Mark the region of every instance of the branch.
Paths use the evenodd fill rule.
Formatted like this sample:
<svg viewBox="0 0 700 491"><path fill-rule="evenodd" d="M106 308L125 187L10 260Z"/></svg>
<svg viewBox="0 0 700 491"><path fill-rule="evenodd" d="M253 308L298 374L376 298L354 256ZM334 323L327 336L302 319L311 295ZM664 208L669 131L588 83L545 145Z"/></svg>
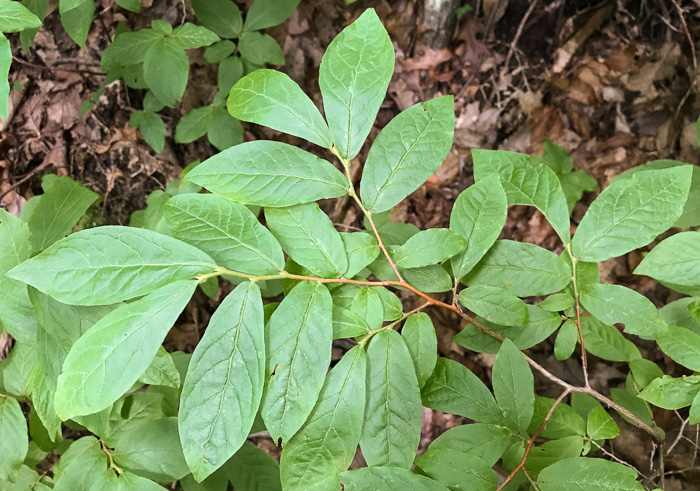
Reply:
<svg viewBox="0 0 700 491"><path fill-rule="evenodd" d="M495 491L501 491L515 476L520 470L524 469L527 459L535 441L546 427L553 414L553 413L556 408L571 391L568 387L554 402L547 413L542 423L534 433L529 440L523 456L520 463L516 467L506 478L502 484Z"/></svg>

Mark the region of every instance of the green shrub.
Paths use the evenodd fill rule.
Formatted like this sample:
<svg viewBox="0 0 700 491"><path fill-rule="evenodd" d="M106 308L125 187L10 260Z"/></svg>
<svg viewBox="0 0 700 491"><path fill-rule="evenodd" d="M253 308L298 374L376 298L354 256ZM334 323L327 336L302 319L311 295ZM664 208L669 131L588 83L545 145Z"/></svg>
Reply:
<svg viewBox="0 0 700 491"><path fill-rule="evenodd" d="M636 471L619 463L587 456L621 433L609 410L661 441L664 433L652 419L652 406L674 409L690 406L690 424L700 422L700 376L670 378L612 325L622 322L625 333L656 341L668 357L692 370L700 370L700 299L690 296L657 310L645 296L620 285L600 284L597 263L643 247L678 222L698 224L697 169L677 162L658 164L619 177L593 201L572 238L569 214L582 191L595 187L588 175L574 172L568 155L548 143L544 158L499 151L473 150L475 182L456 199L448 229L424 230L388 221L388 212L416 189L439 167L453 143L453 100L448 95L415 105L394 118L371 144L357 194L349 168L369 134L393 73L394 51L388 36L372 9L367 11L330 43L319 72L326 120L296 84L283 74L266 70L251 72L232 87L227 105L233 117L296 135L331 151L343 170L312 154L281 142L255 141L231 147L187 171L164 191L150 196L147 209L132 218L133 227L96 227L67 234L97 196L64 177L48 181L43 195L26 204L21 219L0 212L0 320L18 343L0 367L0 477L5 486L45 485L57 489L160 489L157 484L179 480L184 489L259 489L263 490L516 489L520 484L542 490L642 490ZM686 230L659 243L635 269L689 295L700 295L700 232ZM167 353L160 344L198 287L216 296L219 277L238 286L222 300L193 354ZM463 364L438 356L436 334L426 308L448 309L469 323L453 340L473 351L495 354L491 390ZM544 214L563 243L561 256L532 244L498 240L509 205L532 205ZM522 352L556 333L555 357L567 360L580 344L584 385L574 386L554 375ZM605 396L588 384L586 353L630 365L627 384ZM315 201L350 195L365 215L366 231L339 233ZM474 420L442 434L417 458L423 406ZM283 445L280 465L245 439L261 430ZM557 399L535 396L533 368L562 389ZM31 469L49 450L61 455L50 479ZM355 344L330 371L332 341L339 338L354 338ZM407 313L395 292L404 289L425 300ZM347 471L359 445L368 467ZM77 441L63 440L61 426L83 431ZM451 291L455 301L445 304L426 293ZM25 419L18 401L31 403L28 440ZM498 463L509 476L500 486L494 466ZM526 297L547 297L537 304L522 301ZM284 294L281 302L262 302ZM263 206L266 227L258 220Z"/></svg>

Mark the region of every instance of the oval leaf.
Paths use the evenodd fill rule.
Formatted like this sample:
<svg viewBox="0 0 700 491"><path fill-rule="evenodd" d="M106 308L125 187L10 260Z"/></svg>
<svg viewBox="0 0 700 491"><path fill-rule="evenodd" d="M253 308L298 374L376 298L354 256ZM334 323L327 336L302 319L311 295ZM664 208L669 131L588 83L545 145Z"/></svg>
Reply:
<svg viewBox="0 0 700 491"><path fill-rule="evenodd" d="M452 146L454 130L454 100L452 96L443 96L424 103L419 103L407 109L394 118L379 134L372 145L365 164L360 185L361 200L369 212L378 213L391 209L415 190L437 170Z"/></svg>
<svg viewBox="0 0 700 491"><path fill-rule="evenodd" d="M624 254L649 243L661 233L671 227L681 214L688 195L692 174L692 166L688 165L659 170L650 170L635 173L630 179L616 180L605 189L591 205L578 226L572 244L572 252L579 260L592 262L601 261Z"/></svg>
<svg viewBox="0 0 700 491"><path fill-rule="evenodd" d="M367 398L362 436L360 444L364 458L369 466L394 466L409 469L415 457L419 442L422 417L422 408L420 392L415 372L406 368L412 365L411 355L402 337L395 330L384 330L373 336L367 349Z"/></svg>
<svg viewBox="0 0 700 491"><path fill-rule="evenodd" d="M437 362L437 339L434 327L428 315L424 313L418 313L408 317L401 331L401 336L403 337L411 356L416 373L419 386L423 387L425 383L432 373Z"/></svg>
<svg viewBox="0 0 700 491"><path fill-rule="evenodd" d="M649 276L659 281L685 286L700 286L700 232L683 232L672 236L662 241L648 254L644 258L634 271L635 274Z"/></svg>
<svg viewBox="0 0 700 491"><path fill-rule="evenodd" d="M408 239L408 241L397 249L393 256L396 265L402 268L417 268L434 264L444 261L458 253L467 244L462 236L448 229L435 228L422 231Z"/></svg>
<svg viewBox="0 0 700 491"><path fill-rule="evenodd" d="M347 470L355 454L361 435L365 404L366 382L366 353L362 347L356 346L350 350L330 372L327 377L317 402L307 421L294 437L289 440L285 446L280 461L280 466L283 488L288 491L298 491L340 489L339 473Z"/></svg>
<svg viewBox="0 0 700 491"><path fill-rule="evenodd" d="M297 432L309 415L319 395L331 358L333 304L328 289L321 283L302 281L288 294L272 315L266 327L267 351L267 362L265 388L261 406L261 413L271 437L276 441L281 438L285 442Z"/></svg>
<svg viewBox="0 0 700 491"><path fill-rule="evenodd" d="M28 450L27 423L17 400L11 397L0 397L0 398L0 431L2 435L2 439L0 442L0 479L6 479L14 472L21 467Z"/></svg>
<svg viewBox="0 0 700 491"><path fill-rule="evenodd" d="M213 315L205 333L194 351L183 387L178 421L179 431L185 458L197 481L201 481L221 466L237 451L246 439L252 425L261 400L265 366L263 310L260 290L255 283L245 282L228 295Z"/></svg>
<svg viewBox="0 0 700 491"><path fill-rule="evenodd" d="M451 260L452 271L456 279L464 278L491 247L499 236L501 230L505 224L507 213L507 198L499 179L495 175L480 180L459 195L452 210L450 218L450 229L461 235L467 242L464 250Z"/></svg>
<svg viewBox="0 0 700 491"><path fill-rule="evenodd" d="M244 204L279 207L288 206L315 201L319 199L340 197L348 192L348 183L343 174L328 162L298 148L283 143L270 141L251 141L229 148L202 163L186 175L186 179L202 186L214 193Z"/></svg>
<svg viewBox="0 0 700 491"><path fill-rule="evenodd" d="M144 295L178 280L193 279L198 275L214 272L216 265L210 257L198 249L177 239L144 229L116 226L106 226L80 231L57 242L43 252L14 268L8 273L11 277L29 284L63 303L74 305L107 305Z"/></svg>
<svg viewBox="0 0 700 491"><path fill-rule="evenodd" d="M507 326L523 326L528 322L529 313L526 304L517 297L501 288L484 285L475 285L460 292L459 299L462 304L476 314L497 324Z"/></svg>
<svg viewBox="0 0 700 491"><path fill-rule="evenodd" d="M479 263L463 280L468 285L485 285L504 288L519 297L550 294L558 291L567 286L571 279L571 272L569 267L560 257L549 251L533 244L517 242L506 240L498 240Z"/></svg>
<svg viewBox="0 0 700 491"><path fill-rule="evenodd" d="M560 491L564 489L574 489L582 491L600 491L604 490L617 491L641 491L645 488L636 481L637 475L635 470L617 463L601 459L576 457L561 460L543 470L539 475L537 482L539 488L543 491Z"/></svg>
<svg viewBox="0 0 700 491"><path fill-rule="evenodd" d="M186 305L197 286L197 281L183 280L167 285L140 299L115 309L99 321L74 344L64 362L63 370L58 379L55 400L56 413L64 420L101 411L106 408L124 394L150 365L166 335Z"/></svg>
<svg viewBox="0 0 700 491"><path fill-rule="evenodd" d="M173 236L196 247L209 254L220 265L232 270L255 275L265 275L276 274L284 269L284 257L281 246L268 229L261 225L255 216L249 209L242 205L215 195L184 194L170 198L164 207L164 216L172 232Z"/></svg>
<svg viewBox="0 0 700 491"><path fill-rule="evenodd" d="M329 129L318 109L300 87L285 74L274 70L257 70L238 81L230 91L227 107L231 115L240 120L263 125L304 139L323 147L330 148L332 144Z"/></svg>
<svg viewBox="0 0 700 491"><path fill-rule="evenodd" d="M330 219L315 202L300 205L284 208L265 208L265 215L268 227L280 242L283 248L294 261L316 274L323 277L336 277L343 276L348 268L348 257L341 237L334 227Z"/></svg>
<svg viewBox="0 0 700 491"><path fill-rule="evenodd" d="M342 157L349 160L356 156L372 128L376 116L386 93L394 69L394 51L392 43L386 30L373 9L367 9L358 19L340 33L329 45L323 57L319 71L319 83L323 99L324 109L334 143Z"/></svg>

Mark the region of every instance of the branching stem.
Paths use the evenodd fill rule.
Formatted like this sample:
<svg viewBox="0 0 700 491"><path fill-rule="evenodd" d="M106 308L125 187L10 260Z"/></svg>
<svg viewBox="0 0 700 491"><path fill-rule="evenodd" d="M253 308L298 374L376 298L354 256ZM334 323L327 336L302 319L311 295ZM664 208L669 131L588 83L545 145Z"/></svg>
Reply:
<svg viewBox="0 0 700 491"><path fill-rule="evenodd" d="M508 475L504 481L495 491L501 491L515 476L520 470L524 469L527 459L535 441L546 427L553 414L553 413L556 408L563 400L567 396L571 393L571 390L567 388L554 402L547 413L542 423L533 434L529 440L523 456L517 467Z"/></svg>

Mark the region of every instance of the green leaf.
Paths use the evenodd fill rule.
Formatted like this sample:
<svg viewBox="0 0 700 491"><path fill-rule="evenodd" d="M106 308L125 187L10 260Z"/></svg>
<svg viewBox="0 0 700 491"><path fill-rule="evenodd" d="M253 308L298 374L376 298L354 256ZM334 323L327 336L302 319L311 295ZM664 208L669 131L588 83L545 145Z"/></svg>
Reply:
<svg viewBox="0 0 700 491"><path fill-rule="evenodd" d="M227 105L229 113L237 119L263 125L307 140L328 149L332 146L329 129L318 109L300 87L285 74L274 70L257 70L238 81L231 90Z"/></svg>
<svg viewBox="0 0 700 491"><path fill-rule="evenodd" d="M390 38L374 10L368 8L357 20L343 30L329 45L323 57L319 71L319 82L323 99L324 109L334 143L341 157L348 160L356 156L372 128L376 116L385 96L394 69L394 50ZM364 202L368 201L363 193Z"/></svg>
<svg viewBox="0 0 700 491"><path fill-rule="evenodd" d="M424 292L444 292L449 291L452 287L452 279L448 272L440 265L432 265L418 268L403 269L400 271L405 280L414 287Z"/></svg>
<svg viewBox="0 0 700 491"><path fill-rule="evenodd" d="M692 174L692 166L682 166L661 170L653 170L636 173L629 179L617 180L610 184L591 205L581 221L572 242L572 253L581 261L601 261L624 254L649 243L661 233L668 229L680 216L687 198Z"/></svg>
<svg viewBox="0 0 700 491"><path fill-rule="evenodd" d="M385 287L370 287L377 291L381 300L384 314L383 315L383 321L393 321L399 319L403 316L403 305L400 298Z"/></svg>
<svg viewBox="0 0 700 491"><path fill-rule="evenodd" d="M502 336L511 340L521 350L527 349L541 342L552 334L561 324L561 316L555 313L548 312L534 305L527 305L529 320L525 326L513 326L509 327L497 325L484 318L477 317L478 321ZM465 348L481 352L496 354L500 348L501 343L469 323L464 329L452 339Z"/></svg>
<svg viewBox="0 0 700 491"><path fill-rule="evenodd" d="M393 256L396 265L402 268L417 268L434 264L444 261L458 253L466 245L466 241L458 234L448 229L434 228L422 231L408 239L408 241L396 250Z"/></svg>
<svg viewBox="0 0 700 491"><path fill-rule="evenodd" d="M331 358L333 302L327 288L321 283L304 281L298 284L285 298L272 315L266 327L267 353L265 386L261 407L261 414L273 440L287 442L305 422L319 396Z"/></svg>
<svg viewBox="0 0 700 491"><path fill-rule="evenodd" d="M364 204L368 211L377 213L391 209L419 187L441 164L452 145L454 129L454 100L452 96L442 96L427 102L417 104L399 114L383 129L373 143L368 155L360 185L360 193Z"/></svg>
<svg viewBox="0 0 700 491"><path fill-rule="evenodd" d="M550 295L537 305L548 312L561 312L566 310L575 306L575 300L569 293L565 292Z"/></svg>
<svg viewBox="0 0 700 491"><path fill-rule="evenodd" d="M461 279L471 270L493 245L505 224L507 212L507 198L499 179L495 176L483 178L468 188L458 196L451 213L450 220L450 229L460 234L467 241L466 248L451 260L452 271L456 279Z"/></svg>
<svg viewBox="0 0 700 491"><path fill-rule="evenodd" d="M171 107L182 97L186 86L189 72L189 61L185 52L178 42L170 38L153 42L147 50L145 55L143 69L144 79L149 88L164 105Z"/></svg>
<svg viewBox="0 0 700 491"><path fill-rule="evenodd" d="M167 37L173 33L173 29L171 24L167 21L162 19L151 20L151 28L155 31Z"/></svg>
<svg viewBox="0 0 700 491"><path fill-rule="evenodd" d="M244 282L228 295L213 315L206 331L194 352L183 388L179 417L179 431L186 460L197 481L201 481L217 469L237 451L246 439L252 425L261 400L265 368L263 311L260 290L254 282Z"/></svg>
<svg viewBox="0 0 700 491"><path fill-rule="evenodd" d="M93 203L98 199L98 195L82 185L65 176L56 179L48 186L45 193L35 208L28 221L32 250L36 252L43 250L61 238L69 234L72 228L89 207Z"/></svg>
<svg viewBox="0 0 700 491"><path fill-rule="evenodd" d="M384 320L384 309L378 289L367 287L361 287L351 304L351 311L364 319L369 329L375 329L380 328Z"/></svg>
<svg viewBox="0 0 700 491"><path fill-rule="evenodd" d="M605 409L601 407L596 407L589 412L587 420L587 432L590 438L594 440L607 439L611 439L615 438L619 435L620 431L615 422Z"/></svg>
<svg viewBox="0 0 700 491"><path fill-rule="evenodd" d="M99 306L95 307L75 306L63 304L33 288L29 288L29 297L37 315L37 345L36 350L39 361L46 375L46 383L53 393L56 387L56 382L68 352L72 346L83 334L103 317L113 310L117 306ZM53 403L51 403L51 411L53 411Z"/></svg>
<svg viewBox="0 0 700 491"><path fill-rule="evenodd" d="M205 161L187 174L186 180L199 184L214 193L243 204L254 204L262 206L281 207L310 202L320 199L337 197L347 194L348 184L343 174L328 162L300 149L283 143L270 141L253 141L232 147Z"/></svg>
<svg viewBox="0 0 700 491"><path fill-rule="evenodd" d="M320 208L317 203L307 203L285 208L265 208L265 216L268 226L283 248L295 262L307 268L312 272L323 277L334 277L343 276L348 268L348 259L341 236L335 229L330 219Z"/></svg>
<svg viewBox="0 0 700 491"><path fill-rule="evenodd" d="M239 41L238 48L241 55L244 59L257 66L262 66L266 64L279 65L284 65L284 58L281 48L274 38L269 35L256 32L244 32Z"/></svg>
<svg viewBox="0 0 700 491"><path fill-rule="evenodd" d="M63 365L63 371L59 377L55 397L56 412L64 420L76 416L90 414L106 408L124 394L147 368L155 356L165 336L191 297L198 283L184 280L169 284L140 299L115 309L98 322L73 345Z"/></svg>
<svg viewBox="0 0 700 491"><path fill-rule="evenodd" d="M525 205L534 206L542 212L565 244L570 243L569 216L566 199L557 176L553 170L544 164L534 165L531 157L523 154L498 150L483 150L473 149L472 153L474 164L474 175L477 182L488 176L495 175L499 177L508 198L508 205Z"/></svg>
<svg viewBox="0 0 700 491"><path fill-rule="evenodd" d="M233 2L229 0L192 0L192 5L196 15L201 24L223 38L237 38L242 28L242 17L238 6Z"/></svg>
<svg viewBox="0 0 700 491"><path fill-rule="evenodd" d="M689 413L689 424L696 424L700 423L700 390L693 400Z"/></svg>
<svg viewBox="0 0 700 491"><path fill-rule="evenodd" d="M696 334L700 334L700 324L693 317L690 311L690 306L699 298L689 297L685 297L666 304L658 310L663 320L669 325L684 327L691 330Z"/></svg>
<svg viewBox="0 0 700 491"><path fill-rule="evenodd" d="M212 114L211 119L207 133L208 140L220 151L239 144L243 142L243 130L241 122L230 116L226 110L220 107L214 107Z"/></svg>
<svg viewBox="0 0 700 491"><path fill-rule="evenodd" d="M573 436L584 436L586 431L586 423L582 417L567 404L561 403L555 409L546 427L541 433L541 437L555 439ZM535 410L527 431L529 434L533 434L542 423L546 415L556 400L544 397L537 397L535 400Z"/></svg>
<svg viewBox="0 0 700 491"><path fill-rule="evenodd" d="M534 391L534 379L528 364L520 350L507 338L502 344L494 363L492 379L494 393L499 407L503 413L506 426L516 432L525 433L533 415L535 398Z"/></svg>
<svg viewBox="0 0 700 491"><path fill-rule="evenodd" d="M700 375L684 376L679 378L675 378L665 375L655 379L639 393L638 397L654 405L665 409L674 410L689 406L700 391Z"/></svg>
<svg viewBox="0 0 700 491"><path fill-rule="evenodd" d="M206 134L209 128L214 107L210 105L194 109L182 117L176 128L175 139L176 143L188 143L197 140Z"/></svg>
<svg viewBox="0 0 700 491"><path fill-rule="evenodd" d="M700 168L694 165L688 198L685 204L682 214L674 224L673 227L683 228L700 226ZM634 174L640 171L647 170L656 170L689 165L683 162L672 160L655 160L642 165L631 168L616 177L616 180L630 178ZM699 128L696 124L696 130Z"/></svg>
<svg viewBox="0 0 700 491"><path fill-rule="evenodd" d="M128 124L133 127L138 127L144 139L154 151L161 154L164 148L166 130L165 125L162 119L154 111L136 111L132 113Z"/></svg>
<svg viewBox="0 0 700 491"><path fill-rule="evenodd" d="M415 372L407 368L412 362L410 353L402 337L395 330L384 330L373 336L367 349L367 395L362 435L360 444L364 458L369 466L393 466L409 469L416 455L420 437L422 414L421 396Z"/></svg>
<svg viewBox="0 0 700 491"><path fill-rule="evenodd" d="M362 232L355 232L351 233L340 233L348 258L348 267L345 276L351 278L358 274L359 272L374 261L379 256L380 250L376 238L368 233Z"/></svg>
<svg viewBox="0 0 700 491"><path fill-rule="evenodd" d="M529 317L529 313L526 304L516 296L501 288L484 285L476 285L460 291L459 298L460 303L473 312L497 324L507 326L522 326L526 324Z"/></svg>
<svg viewBox="0 0 700 491"><path fill-rule="evenodd" d="M0 479L6 479L18 469L21 467L27 453L28 448L27 425L24 416L17 400L11 397L0 397L0 432L2 436L0 443Z"/></svg>
<svg viewBox="0 0 700 491"><path fill-rule="evenodd" d="M433 371L437 362L437 340L435 329L429 316L424 313L417 313L408 317L401 331L402 336L410 353L417 377L419 387L423 387Z"/></svg>
<svg viewBox="0 0 700 491"><path fill-rule="evenodd" d="M180 389L180 375L174 363L170 354L162 347L159 347L155 357L144 373L138 379L141 383L152 385L160 385L176 389Z"/></svg>
<svg viewBox="0 0 700 491"><path fill-rule="evenodd" d="M615 462L599 459L577 457L562 460L544 469L539 475L537 484L541 491L560 491L564 489L579 491L643 491L642 485L636 482L637 474L635 470Z"/></svg>
<svg viewBox="0 0 700 491"><path fill-rule="evenodd" d="M582 437L578 436L571 436L549 441L532 448L525 465L525 470L529 472L538 473L545 468L559 461L567 458L580 457L584 447L584 441Z"/></svg>
<svg viewBox="0 0 700 491"><path fill-rule="evenodd" d="M245 29L248 31L260 30L277 25L285 21L294 11L300 0L255 0L247 12L245 24Z"/></svg>
<svg viewBox="0 0 700 491"><path fill-rule="evenodd" d="M463 365L453 360L439 357L434 372L428 380L422 390L422 397L423 405L430 408L453 414L467 417L479 422L497 424L502 424L501 412L492 395L481 380Z"/></svg>
<svg viewBox="0 0 700 491"><path fill-rule="evenodd" d="M205 50L204 57L207 62L214 64L222 62L236 51L236 44L228 39L225 39L214 43ZM227 4L236 5L226 0L222 0Z"/></svg>
<svg viewBox="0 0 700 491"><path fill-rule="evenodd" d="M437 449L423 455L417 459L416 463L425 474L447 485L450 489L487 490L495 489L498 483L498 478L496 472L478 456L447 450Z"/></svg>
<svg viewBox="0 0 700 491"><path fill-rule="evenodd" d="M498 240L482 259L462 281L470 286L477 285L484 285L504 288L513 294L520 297L550 294L561 290L568 285L571 279L571 272L569 266L562 258L547 250L533 244L517 242L506 240Z"/></svg>
<svg viewBox="0 0 700 491"><path fill-rule="evenodd" d="M193 49L208 46L220 40L220 38L215 33L203 26L199 26L188 22L174 29L169 38L184 49Z"/></svg>
<svg viewBox="0 0 700 491"><path fill-rule="evenodd" d="M284 256L281 247L269 230L262 226L255 216L247 207L215 195L185 194L171 198L164 207L165 218L172 231L173 236L186 242L209 254L219 264L232 270L255 275L265 275L276 274L284 269Z"/></svg>
<svg viewBox="0 0 700 491"><path fill-rule="evenodd" d="M639 351L633 343L625 338L615 327L605 324L594 317L586 316L581 316L581 327L584 339L586 349L596 356L612 361L629 361L641 357Z"/></svg>
<svg viewBox="0 0 700 491"><path fill-rule="evenodd" d="M333 339L346 338L361 336L369 333L369 328L364 319L354 312L338 305L333 305Z"/></svg>
<svg viewBox="0 0 700 491"><path fill-rule="evenodd" d="M554 347L555 357L561 361L568 359L573 353L579 339L578 329L575 321L567 319L561 327L557 336Z"/></svg>
<svg viewBox="0 0 700 491"><path fill-rule="evenodd" d="M104 489L110 474L114 473L109 469L107 456L102 450L99 442L94 436L85 436L72 443L53 468L55 484L53 489L57 491L89 491L93 489Z"/></svg>
<svg viewBox="0 0 700 491"><path fill-rule="evenodd" d="M648 254L644 258L634 271L635 274L651 276L659 281L685 286L700 286L700 232L694 232L683 232L672 236L664 240L659 244Z"/></svg>
<svg viewBox="0 0 700 491"><path fill-rule="evenodd" d="M81 47L85 44L95 11L95 5L94 0L59 0L59 8L61 24L72 39Z"/></svg>
<svg viewBox="0 0 700 491"><path fill-rule="evenodd" d="M488 466L493 466L513 443L513 438L511 432L502 426L479 423L472 423L459 426L449 429L433 441L424 455L437 451L449 451L467 455L479 456ZM416 463L420 466L420 462L423 457L421 456L416 459Z"/></svg>
<svg viewBox="0 0 700 491"><path fill-rule="evenodd" d="M593 284L584 288L580 294L581 305L593 315L606 324L625 323L625 332L638 335L644 339L652 339L669 331L668 327L661 317L653 303L645 297L635 291L620 285L604 284Z"/></svg>
<svg viewBox="0 0 700 491"><path fill-rule="evenodd" d="M215 97L221 97L220 104L224 102L234 84L243 76L244 69L242 59L237 55L226 58L221 63L220 61L217 78L217 85L220 93Z"/></svg>
<svg viewBox="0 0 700 491"><path fill-rule="evenodd" d="M243 445L225 465L224 470L234 488L249 491L282 491L280 476L279 464L264 451L253 444L246 441ZM222 491L226 490L225 486Z"/></svg>
<svg viewBox="0 0 700 491"><path fill-rule="evenodd" d="M421 491L446 491L449 489L442 484L427 477L419 475L403 468L395 467L383 466L381 467L367 467L343 472L340 476L343 489L347 491L375 491L379 489L383 489Z"/></svg>
<svg viewBox="0 0 700 491"><path fill-rule="evenodd" d="M141 296L178 280L192 279L199 275L213 272L216 266L209 256L192 246L173 238L147 230L117 226L104 226L75 233L57 242L40 254L12 269L9 274L13 278L25 282L64 303L76 305L105 305Z"/></svg>
<svg viewBox="0 0 700 491"><path fill-rule="evenodd" d="M663 376L663 373L659 367L654 362L641 358L630 360L629 364L633 379L637 387L641 388L646 387L650 382L656 378Z"/></svg>
<svg viewBox="0 0 700 491"><path fill-rule="evenodd" d="M183 477L189 473L180 442L177 418L171 417L154 420L145 420L128 421L107 440L107 444L113 448L113 457L116 465L157 481L173 481Z"/></svg>
<svg viewBox="0 0 700 491"><path fill-rule="evenodd" d="M31 391L33 373L38 363L35 345L31 343L22 343L14 346L8 357L2 362L1 368L3 392L16 397L30 397Z"/></svg>
<svg viewBox="0 0 700 491"><path fill-rule="evenodd" d="M676 362L694 371L700 371L700 336L688 329L676 326L669 326L669 331L659 336L656 340L663 352Z"/></svg>
<svg viewBox="0 0 700 491"><path fill-rule="evenodd" d="M37 29L41 27L42 23L40 19L31 11L19 2L4 1L0 3L0 32L7 33L16 32L28 29Z"/></svg>
<svg viewBox="0 0 700 491"><path fill-rule="evenodd" d="M101 68L107 72L119 67L136 64L144 61L149 48L164 39L163 35L151 29L142 29L135 32L124 32L118 35L112 43L107 47L103 53L101 61Z"/></svg>
<svg viewBox="0 0 700 491"><path fill-rule="evenodd" d="M9 110L8 106L9 102L10 87L8 79L10 67L12 62L12 53L10 43L0 29L0 118L7 120L9 116ZM10 2L14 4L15 2Z"/></svg>
<svg viewBox="0 0 700 491"><path fill-rule="evenodd" d="M27 293L27 287L23 282L10 278L6 273L22 262L29 258L31 251L28 225L20 219L13 216L0 207L0 289L3 293L0 297L0 329L8 332L17 340L23 342L35 341L37 328L35 315Z"/></svg>
<svg viewBox="0 0 700 491"><path fill-rule="evenodd" d="M335 489L340 487L339 473L347 470L355 454L361 436L365 404L366 382L366 353L362 347L356 346L346 353L340 361L330 372L327 377L317 402L305 424L286 444L280 460L280 465L283 488L290 491L301 490L307 491Z"/></svg>
<svg viewBox="0 0 700 491"><path fill-rule="evenodd" d="M123 8L132 12L136 13L140 13L141 0L115 0L115 2Z"/></svg>
<svg viewBox="0 0 700 491"><path fill-rule="evenodd" d="M31 12L41 21L46 17L49 1L47 0L22 0L21 4L27 8ZM26 53L33 42L36 35L40 27L26 29L20 32L20 40L23 51ZM1 72L0 77L2 77Z"/></svg>

